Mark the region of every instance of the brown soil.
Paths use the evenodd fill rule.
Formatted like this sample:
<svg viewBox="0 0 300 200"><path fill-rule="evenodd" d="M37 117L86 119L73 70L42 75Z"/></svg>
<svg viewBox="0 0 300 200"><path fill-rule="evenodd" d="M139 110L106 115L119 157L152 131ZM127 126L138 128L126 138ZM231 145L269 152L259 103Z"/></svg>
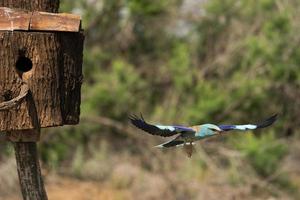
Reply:
<svg viewBox="0 0 300 200"><path fill-rule="evenodd" d="M49 200L98 200L103 199L108 200L129 199L125 191L115 190L113 189L92 181L84 181L71 178L67 178L55 178L54 182L52 180L46 183L46 188ZM6 198L8 200L18 200L23 199L18 195L14 195Z"/></svg>

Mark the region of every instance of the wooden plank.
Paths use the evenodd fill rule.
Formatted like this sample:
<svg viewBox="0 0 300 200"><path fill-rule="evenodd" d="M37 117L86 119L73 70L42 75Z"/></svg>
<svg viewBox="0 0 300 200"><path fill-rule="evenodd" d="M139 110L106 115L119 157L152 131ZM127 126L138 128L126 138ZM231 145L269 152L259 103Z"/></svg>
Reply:
<svg viewBox="0 0 300 200"><path fill-rule="evenodd" d="M83 46L84 36L82 32L77 33L75 32L60 34L60 43L62 51L61 54L63 58L61 63L63 67L60 80L61 80L60 84L61 98L61 106L64 124L78 124L79 122L80 109L81 97L81 86L83 78L82 70L83 54Z"/></svg>
<svg viewBox="0 0 300 200"><path fill-rule="evenodd" d="M79 122L80 106L80 90L82 79L82 51L84 38L82 32L29 32L17 31L12 33L5 31L0 32L0 58L0 96L0 103L6 102L19 96L23 80L28 84L33 99L40 125L42 128L62 125L67 124L76 124ZM25 99L12 109L0 111L0 131L10 131L36 128L33 118L35 111L31 107L28 94ZM20 58L26 58L31 61L32 67L30 70L20 74L16 68L16 64Z"/></svg>
<svg viewBox="0 0 300 200"><path fill-rule="evenodd" d="M32 69L29 71L22 74L22 78L27 80L37 111L39 120L41 127L45 127L63 125L63 121L61 111L61 97L59 92L60 84L60 74L64 68L61 64L61 52L58 33L36 32L18 32L11 34L8 32L0 32L0 47L4 47L0 49L0 57L4 58L0 60L0 102L4 102L13 98L19 95L22 81L18 74L15 66L19 56L18 53L18 49L24 49L25 56L32 61ZM14 108L6 111L0 111L0 131L6 131L30 129L34 129L35 125L32 119L33 113L31 109L31 104L28 100L24 100L21 104ZM10 44L16 44L16 49Z"/></svg>
<svg viewBox="0 0 300 200"><path fill-rule="evenodd" d="M12 9L4 7L0 7L0 30L28 30L30 20L31 12L27 12L25 11Z"/></svg>
<svg viewBox="0 0 300 200"><path fill-rule="evenodd" d="M39 12L38 11L30 12L17 9L12 9L5 7L0 7L0 31L11 31L15 30L32 31L52 31L75 32L79 32L81 28L81 19L79 15L70 14L66 13L58 13L60 14L55 13Z"/></svg>
<svg viewBox="0 0 300 200"><path fill-rule="evenodd" d="M33 13L30 25L30 30L49 31L58 31L75 32L79 32L80 28L80 16L72 14L63 13L59 14L48 13L44 12L33 12Z"/></svg>

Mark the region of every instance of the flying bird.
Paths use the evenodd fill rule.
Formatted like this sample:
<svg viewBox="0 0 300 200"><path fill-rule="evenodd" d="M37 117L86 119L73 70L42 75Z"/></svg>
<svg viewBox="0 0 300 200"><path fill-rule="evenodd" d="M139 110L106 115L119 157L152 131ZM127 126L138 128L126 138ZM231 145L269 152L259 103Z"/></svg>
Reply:
<svg viewBox="0 0 300 200"><path fill-rule="evenodd" d="M156 147L165 148L175 147L182 146L184 147L189 157L191 157L193 152L193 146L196 141L204 139L212 136L219 135L225 132L233 130L238 130L242 131L253 130L266 127L271 125L275 122L277 118L277 114L276 114L261 122L254 124L232 125L222 125L206 124L191 126L166 125L160 125L147 123L144 119L142 114L140 118L135 115L130 116L131 123L138 128L150 134L164 137L168 137L172 136L177 135L176 137L166 142L156 146Z"/></svg>

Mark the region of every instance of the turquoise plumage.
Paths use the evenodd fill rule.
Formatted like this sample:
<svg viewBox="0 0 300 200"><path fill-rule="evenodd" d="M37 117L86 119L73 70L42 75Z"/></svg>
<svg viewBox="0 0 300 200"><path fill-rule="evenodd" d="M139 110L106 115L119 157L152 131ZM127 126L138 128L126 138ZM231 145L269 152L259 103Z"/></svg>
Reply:
<svg viewBox="0 0 300 200"><path fill-rule="evenodd" d="M243 131L250 130L254 130L259 128L263 128L269 126L275 122L277 118L277 114L259 123L255 124L233 125L223 125L205 124L187 127L185 126L167 125L160 125L150 124L145 121L142 116L139 118L136 116L131 116L130 119L132 124L137 127L150 134L165 137L169 137L174 135L178 135L176 137L162 144L155 146L162 148L167 148L181 146L185 147L187 153L189 157L192 155L193 149L193 145L196 141L204 139L208 137L214 136L232 130L239 130Z"/></svg>

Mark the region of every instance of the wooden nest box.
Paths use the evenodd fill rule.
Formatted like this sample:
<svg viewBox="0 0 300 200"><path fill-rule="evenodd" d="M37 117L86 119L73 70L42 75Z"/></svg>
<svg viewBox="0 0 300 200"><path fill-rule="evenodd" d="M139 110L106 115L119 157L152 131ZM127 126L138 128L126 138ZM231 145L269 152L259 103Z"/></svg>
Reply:
<svg viewBox="0 0 300 200"><path fill-rule="evenodd" d="M77 124L79 121L80 107L80 93L82 81L82 65L83 43L84 37L81 28L81 21L79 16L71 14L63 14L23 10L0 7L0 132L17 132L22 130L22 134L15 139L19 141L26 140L26 130L38 129L45 127L61 126L67 124Z"/></svg>

